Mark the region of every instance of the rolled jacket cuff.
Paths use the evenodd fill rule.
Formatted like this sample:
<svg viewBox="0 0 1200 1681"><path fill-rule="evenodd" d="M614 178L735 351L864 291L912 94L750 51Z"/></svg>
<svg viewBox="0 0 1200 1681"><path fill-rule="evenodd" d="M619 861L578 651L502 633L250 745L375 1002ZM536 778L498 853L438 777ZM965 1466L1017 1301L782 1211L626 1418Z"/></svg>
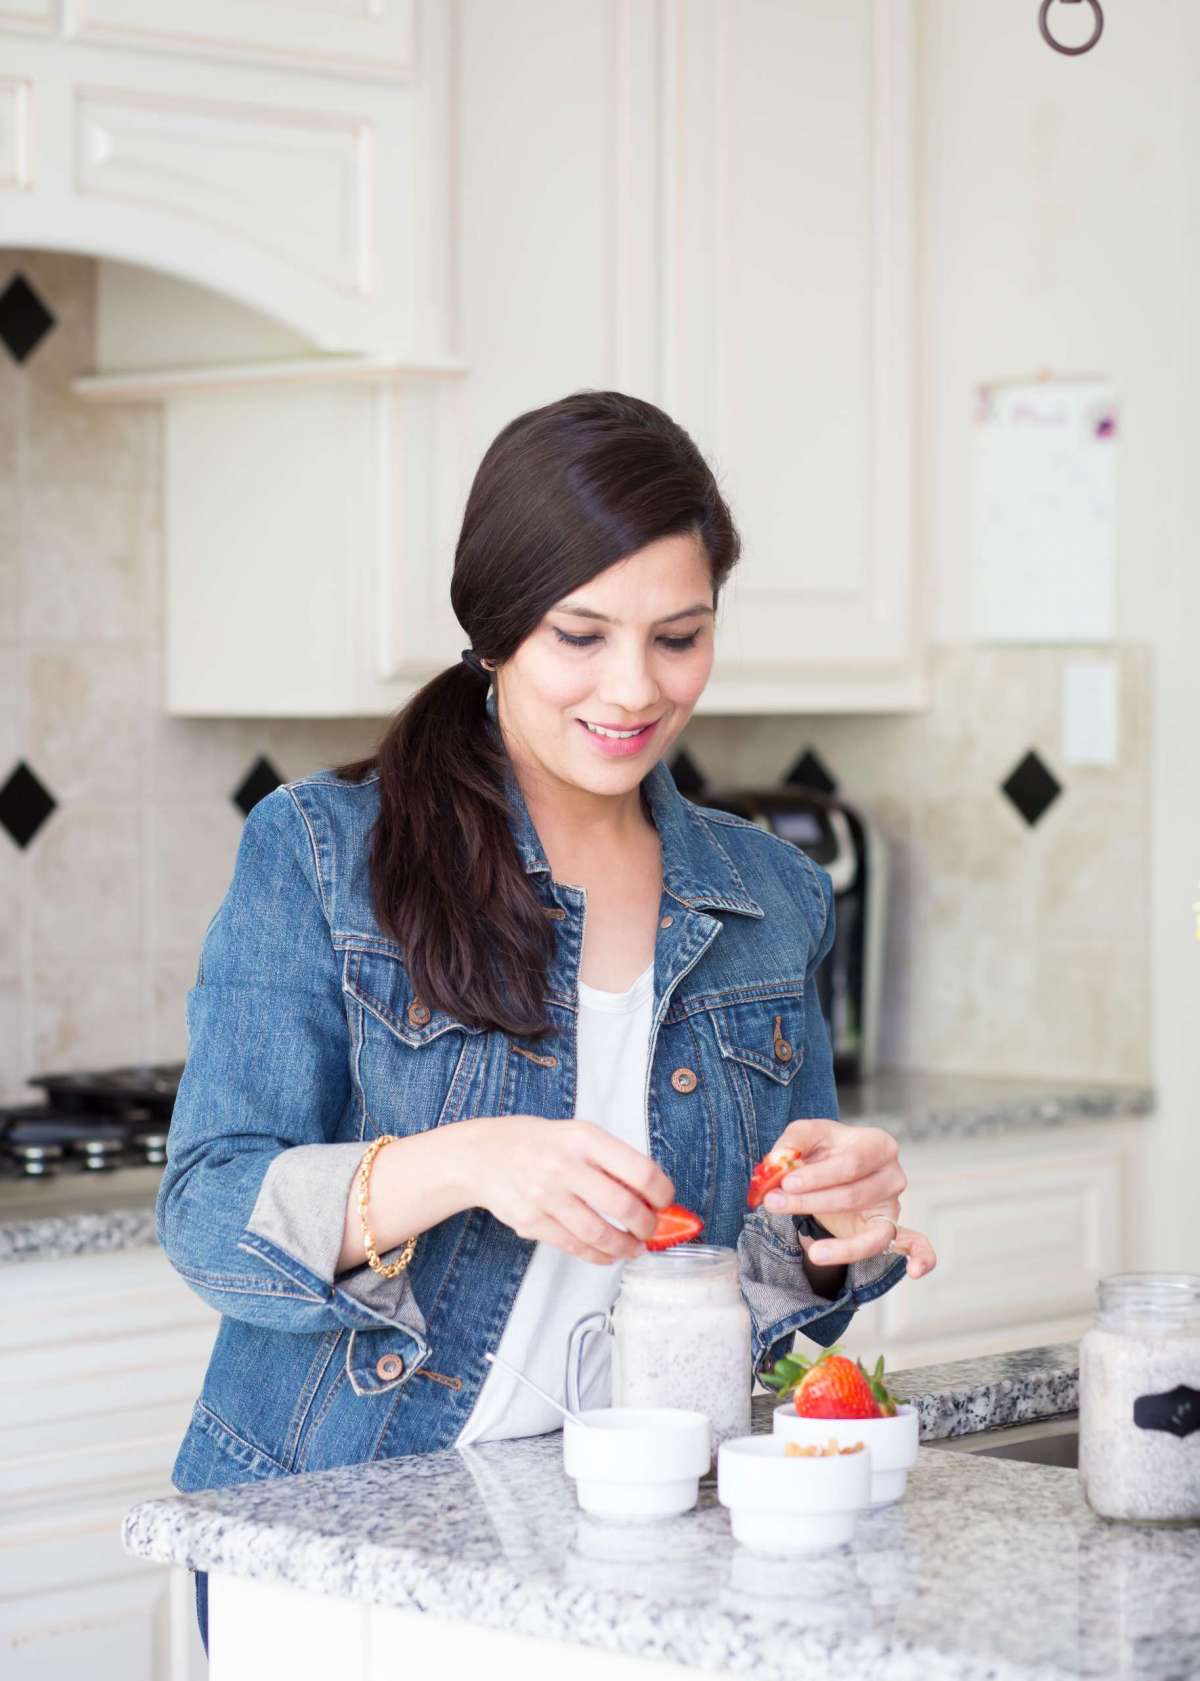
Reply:
<svg viewBox="0 0 1200 1681"><path fill-rule="evenodd" d="M324 1293L336 1318L351 1329L397 1328L410 1334L416 1344L425 1345L427 1327L407 1270L388 1280L366 1264L336 1275L345 1229L345 1214L353 1181L368 1144L363 1141L292 1146L280 1152L268 1166L240 1244L304 1287ZM404 1245L397 1245L379 1257L385 1266L398 1257Z"/></svg>
<svg viewBox="0 0 1200 1681"><path fill-rule="evenodd" d="M771 1214L760 1208L746 1217L738 1243L742 1292L752 1318L753 1368L756 1374L771 1363L781 1342L788 1348L797 1329L826 1347L837 1341L850 1323L857 1308L897 1285L907 1272L905 1256L883 1254L847 1264L844 1286L836 1298L819 1297L807 1276L799 1235L828 1235L814 1217Z"/></svg>

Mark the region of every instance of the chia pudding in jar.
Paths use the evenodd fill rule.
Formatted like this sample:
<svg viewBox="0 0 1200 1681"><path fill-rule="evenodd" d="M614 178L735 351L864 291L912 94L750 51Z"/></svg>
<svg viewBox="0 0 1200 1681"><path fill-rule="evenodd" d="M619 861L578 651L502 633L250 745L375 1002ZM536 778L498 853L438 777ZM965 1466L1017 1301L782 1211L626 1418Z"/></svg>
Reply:
<svg viewBox="0 0 1200 1681"><path fill-rule="evenodd" d="M659 1252L648 1252L625 1264L612 1319L615 1342L612 1367L614 1404L629 1407L671 1406L704 1412L712 1424L714 1453L723 1440L751 1432L751 1317L741 1294L737 1256L734 1249L691 1243Z"/></svg>
<svg viewBox="0 0 1200 1681"><path fill-rule="evenodd" d="M1085 1497L1093 1510L1105 1518L1175 1524L1200 1523L1200 1275L1131 1273L1100 1280L1097 1319L1081 1340L1079 1383L1079 1468Z"/></svg>

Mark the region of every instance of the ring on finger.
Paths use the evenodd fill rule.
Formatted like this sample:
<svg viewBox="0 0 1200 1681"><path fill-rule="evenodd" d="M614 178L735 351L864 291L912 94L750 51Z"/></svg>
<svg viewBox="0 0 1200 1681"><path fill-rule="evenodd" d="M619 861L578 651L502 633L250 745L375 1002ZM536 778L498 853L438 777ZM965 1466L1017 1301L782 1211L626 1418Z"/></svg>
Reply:
<svg viewBox="0 0 1200 1681"><path fill-rule="evenodd" d="M892 1226L892 1237L883 1253L888 1254L897 1253L895 1246L895 1240L898 1235L899 1228L897 1222L887 1215L880 1213L872 1213L864 1216L865 1219L885 1220Z"/></svg>

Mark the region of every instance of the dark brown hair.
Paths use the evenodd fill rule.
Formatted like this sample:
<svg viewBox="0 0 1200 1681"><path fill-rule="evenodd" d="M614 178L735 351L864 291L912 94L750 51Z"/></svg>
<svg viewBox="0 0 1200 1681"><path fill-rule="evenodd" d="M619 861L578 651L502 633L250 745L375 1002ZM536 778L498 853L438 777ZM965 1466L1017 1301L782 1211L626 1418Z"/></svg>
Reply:
<svg viewBox="0 0 1200 1681"><path fill-rule="evenodd" d="M433 678L394 716L373 757L337 767L337 776L352 782L379 770L380 808L373 830L370 866L373 905L380 927L401 944L416 996L469 1024L534 1037L547 1029L543 1004L545 972L553 947L553 929L526 876L508 825L505 777L508 755L485 710L487 682L462 661ZM741 551L738 533L709 466L687 432L654 404L620 392L583 390L518 416L504 427L487 450L472 483L455 552L451 604L477 655L503 663L536 628L550 607L618 561L667 536L695 532L710 561L714 601Z"/></svg>

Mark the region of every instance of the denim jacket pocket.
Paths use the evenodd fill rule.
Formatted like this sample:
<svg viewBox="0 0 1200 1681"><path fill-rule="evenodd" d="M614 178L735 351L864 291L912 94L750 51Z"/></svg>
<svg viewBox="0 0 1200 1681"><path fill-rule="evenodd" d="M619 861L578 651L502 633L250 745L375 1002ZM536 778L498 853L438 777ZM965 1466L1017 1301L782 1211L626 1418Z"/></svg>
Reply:
<svg viewBox="0 0 1200 1681"><path fill-rule="evenodd" d="M797 981L792 992L721 1005L712 1011L714 1029L722 1055L766 1075L781 1086L790 1086L804 1062L805 1026L805 1003L802 981Z"/></svg>
<svg viewBox="0 0 1200 1681"><path fill-rule="evenodd" d="M451 1030L475 1036L481 1035L485 1030L462 1022L446 1012L429 1007L416 995L408 970L398 952L365 945L357 946L346 944L344 950L343 990L369 1011L406 1045L416 1050Z"/></svg>
<svg viewBox="0 0 1200 1681"><path fill-rule="evenodd" d="M352 1043L352 1074L360 1109L362 1137L382 1131L406 1135L428 1130L481 1111L492 1059L487 1055L494 1036L420 1000L397 946L384 947L361 936L334 936L343 949L343 991L350 1020Z"/></svg>

